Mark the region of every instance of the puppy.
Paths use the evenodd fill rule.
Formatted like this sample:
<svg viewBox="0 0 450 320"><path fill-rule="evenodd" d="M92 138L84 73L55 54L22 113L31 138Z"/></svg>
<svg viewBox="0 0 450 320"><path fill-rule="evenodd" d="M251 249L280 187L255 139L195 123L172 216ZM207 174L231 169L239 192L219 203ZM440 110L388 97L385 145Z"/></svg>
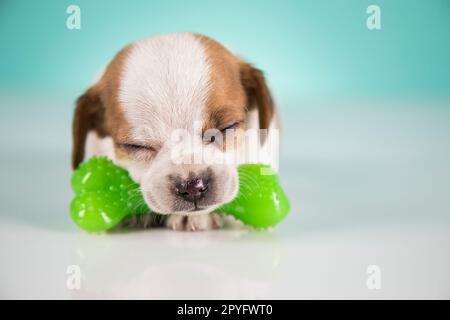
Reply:
<svg viewBox="0 0 450 320"><path fill-rule="evenodd" d="M204 230L219 227L222 223L213 210L235 198L239 188L237 166L244 162L264 162L272 164L275 153L263 160L258 155L260 149L267 145L269 134L259 135L258 142L247 142L246 133L252 130L279 128L275 108L262 72L239 58L217 42L205 36L191 33L175 33L146 38L122 49L107 67L100 79L77 100L73 123L73 140L72 165L75 169L83 160L95 155L105 155L127 170L140 187L148 206L155 212L165 216L162 223L170 228L180 230ZM248 152L257 146L258 152Z"/></svg>

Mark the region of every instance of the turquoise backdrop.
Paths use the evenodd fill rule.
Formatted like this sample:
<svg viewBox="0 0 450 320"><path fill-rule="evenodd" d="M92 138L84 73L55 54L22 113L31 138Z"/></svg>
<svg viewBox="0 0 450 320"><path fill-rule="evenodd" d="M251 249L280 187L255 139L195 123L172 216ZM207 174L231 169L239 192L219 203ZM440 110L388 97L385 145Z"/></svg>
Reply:
<svg viewBox="0 0 450 320"><path fill-rule="evenodd" d="M314 0L303 1L299 0L270 1L266 0L219 1L215 0L124 1L98 0L45 1L3 0L0 5L0 93L24 92L74 97L82 92L122 46L135 40L153 34L178 31L196 31L215 38L265 71L276 97L285 102L318 97L435 97L450 96L450 0L388 0L342 0L336 1ZM382 30L368 30L366 26L366 8L372 3L381 6ZM81 7L81 30L66 29L67 8L71 3Z"/></svg>

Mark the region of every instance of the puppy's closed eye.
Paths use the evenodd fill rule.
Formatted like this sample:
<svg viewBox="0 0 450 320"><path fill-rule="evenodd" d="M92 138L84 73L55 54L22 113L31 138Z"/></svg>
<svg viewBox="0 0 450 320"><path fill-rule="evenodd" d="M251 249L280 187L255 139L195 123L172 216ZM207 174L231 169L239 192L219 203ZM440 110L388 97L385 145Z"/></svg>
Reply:
<svg viewBox="0 0 450 320"><path fill-rule="evenodd" d="M140 144L130 143L117 143L118 147L124 152L128 154L133 157L144 160L147 160L154 156L157 150L153 146Z"/></svg>
<svg viewBox="0 0 450 320"><path fill-rule="evenodd" d="M144 150L153 151L155 150L150 146L135 144L125 143L119 144L119 146L126 151L133 152Z"/></svg>
<svg viewBox="0 0 450 320"><path fill-rule="evenodd" d="M224 133L227 131L225 130L238 129L243 121L237 121L233 123L224 127L225 128L220 129L221 132Z"/></svg>

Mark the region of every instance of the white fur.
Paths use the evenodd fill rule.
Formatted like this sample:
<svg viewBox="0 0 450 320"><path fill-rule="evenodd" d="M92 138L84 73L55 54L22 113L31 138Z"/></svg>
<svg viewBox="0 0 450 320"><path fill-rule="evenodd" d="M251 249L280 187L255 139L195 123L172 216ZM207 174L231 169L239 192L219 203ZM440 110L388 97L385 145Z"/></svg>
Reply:
<svg viewBox="0 0 450 320"><path fill-rule="evenodd" d="M127 119L131 125L133 132L133 138L144 142L150 135L152 139L167 140L173 129L192 129L194 121L201 121L205 103L208 94L209 78L209 66L201 43L194 35L187 33L177 33L160 36L152 37L139 41L132 46L131 51L126 61L120 83L119 99L124 108Z"/></svg>
<svg viewBox="0 0 450 320"><path fill-rule="evenodd" d="M114 160L115 156L114 154L113 141L111 137L100 138L95 131L90 131L86 137L85 158L88 159L94 156L105 156L109 158Z"/></svg>

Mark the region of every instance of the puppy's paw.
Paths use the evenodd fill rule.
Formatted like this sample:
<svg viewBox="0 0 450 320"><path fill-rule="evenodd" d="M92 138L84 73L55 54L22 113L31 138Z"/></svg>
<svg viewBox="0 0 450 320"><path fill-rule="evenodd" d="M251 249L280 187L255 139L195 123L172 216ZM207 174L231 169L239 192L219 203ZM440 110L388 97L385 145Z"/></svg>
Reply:
<svg viewBox="0 0 450 320"><path fill-rule="evenodd" d="M221 227L223 223L221 216L215 213L209 213L211 214L190 216L172 215L168 216L165 223L166 227L174 230L193 231L203 231L208 230L217 229Z"/></svg>

